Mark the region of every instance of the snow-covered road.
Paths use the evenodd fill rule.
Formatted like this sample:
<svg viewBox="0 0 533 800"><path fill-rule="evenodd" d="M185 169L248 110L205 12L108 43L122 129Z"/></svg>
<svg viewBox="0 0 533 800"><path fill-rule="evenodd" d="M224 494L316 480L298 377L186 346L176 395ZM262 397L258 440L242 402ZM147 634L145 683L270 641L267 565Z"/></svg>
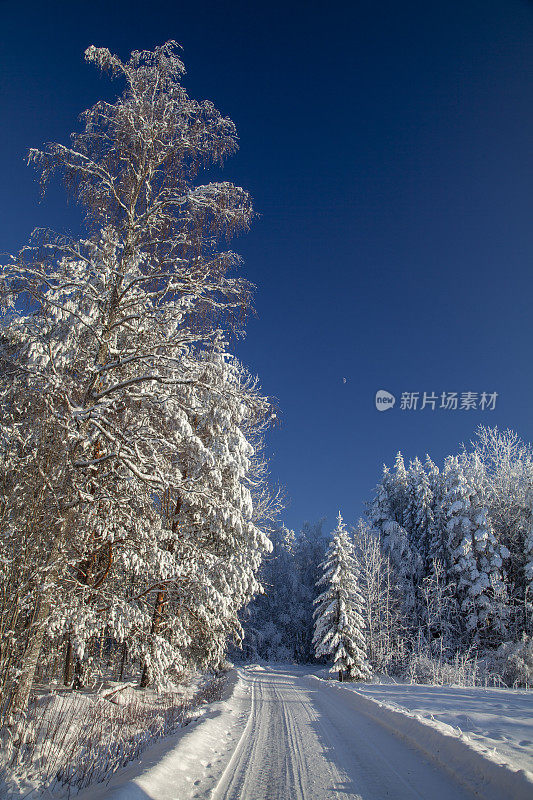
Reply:
<svg viewBox="0 0 533 800"><path fill-rule="evenodd" d="M340 685L335 681L319 680L309 669L294 667L249 665L232 674L225 700L206 708L205 715L176 735L145 752L139 761L116 774L109 786L94 786L79 795L80 800L356 800L422 800L480 800L532 800L533 783L524 772L516 772L495 762L489 750L475 750L455 731L450 735L405 712L388 708L357 691L353 684Z"/></svg>
<svg viewBox="0 0 533 800"><path fill-rule="evenodd" d="M364 708L358 708L357 695L340 691L324 682L281 669L265 669L258 667L243 670L243 690L251 695L250 715L238 744L212 795L213 800L353 800L381 800L388 797L403 800L426 798L434 800L459 800L472 797L456 780L367 715Z"/></svg>

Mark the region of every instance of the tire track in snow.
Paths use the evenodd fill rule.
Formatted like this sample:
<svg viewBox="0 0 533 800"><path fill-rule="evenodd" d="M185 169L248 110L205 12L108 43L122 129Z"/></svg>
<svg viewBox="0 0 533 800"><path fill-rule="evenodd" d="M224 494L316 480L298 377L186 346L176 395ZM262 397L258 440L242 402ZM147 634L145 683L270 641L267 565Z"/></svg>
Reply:
<svg viewBox="0 0 533 800"><path fill-rule="evenodd" d="M241 758L241 754L246 745L246 743L253 725L256 703L256 686L255 681L251 680L251 706L248 720L240 736L233 753L219 780L211 793L211 800L221 800L226 796L227 788L235 772L236 766Z"/></svg>
<svg viewBox="0 0 533 800"><path fill-rule="evenodd" d="M281 668L257 671L245 668L241 673L242 679L250 685L252 698L249 717L233 754L211 795L211 800L362 800L383 800L390 797L397 800L471 800L471 796L453 780L391 733L346 705L342 693L331 691L323 684L315 687L299 676Z"/></svg>
<svg viewBox="0 0 533 800"><path fill-rule="evenodd" d="M286 780L285 785L293 787L294 795L294 800L304 800L307 796L306 787L307 789L306 778L308 771L308 766L303 756L304 748L301 735L295 721L289 705L283 698L278 688L274 685L274 693L279 703L283 719L283 724L286 736L288 746L285 750L286 770Z"/></svg>

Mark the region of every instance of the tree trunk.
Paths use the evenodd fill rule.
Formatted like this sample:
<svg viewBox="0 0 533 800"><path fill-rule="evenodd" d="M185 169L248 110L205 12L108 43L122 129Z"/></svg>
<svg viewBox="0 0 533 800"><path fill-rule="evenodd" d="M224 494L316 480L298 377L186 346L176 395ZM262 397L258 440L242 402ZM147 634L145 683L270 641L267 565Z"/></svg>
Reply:
<svg viewBox="0 0 533 800"><path fill-rule="evenodd" d="M167 588L158 591L157 597L154 609L151 628L151 635L158 635L163 617L164 609L166 598ZM146 663L144 663L140 681L140 688L146 688L150 682L149 670Z"/></svg>
<svg viewBox="0 0 533 800"><path fill-rule="evenodd" d="M84 672L82 660L78 657L76 657L74 669L74 674L73 689L81 689L83 686L83 672Z"/></svg>
<svg viewBox="0 0 533 800"><path fill-rule="evenodd" d="M162 621L164 617L164 611L166 603L166 595L168 590L166 587L158 591L153 616L151 630L151 635L157 635L160 629ZM182 500L180 496L177 498L173 514L171 516L170 507L171 496L167 489L166 497L163 498L163 503L164 515L169 522L173 533L176 533L178 517L182 504ZM140 688L146 688L150 682L149 670L145 662L142 669L140 684ZM188 474L184 470L183 474L184 478ZM173 552L173 546L169 548L169 552Z"/></svg>
<svg viewBox="0 0 533 800"><path fill-rule="evenodd" d="M141 676L139 684L140 688L147 688L150 682L149 677L149 671L146 662L145 662L142 669Z"/></svg>
<svg viewBox="0 0 533 800"><path fill-rule="evenodd" d="M125 641L123 643L121 661L119 675L119 680L122 681L127 655L127 645Z"/></svg>
<svg viewBox="0 0 533 800"><path fill-rule="evenodd" d="M70 635L68 635L66 650L65 654L64 673L64 686L70 686L72 681L72 644Z"/></svg>
<svg viewBox="0 0 533 800"><path fill-rule="evenodd" d="M45 630L45 624L50 614L52 604L54 589L53 571L56 571L62 537L67 526L67 520L63 519L59 532L55 538L46 564L44 584L36 601L35 611L31 625L28 632L28 643L22 660L21 673L12 700L12 709L17 712L24 712L27 707L42 646Z"/></svg>
<svg viewBox="0 0 533 800"><path fill-rule="evenodd" d="M18 683L16 687L12 703L13 710L17 712L24 712L27 707L41 650L45 628L45 624L50 612L52 601L52 587L50 586L42 592L38 607L32 627L29 632L29 641L23 659L22 668Z"/></svg>

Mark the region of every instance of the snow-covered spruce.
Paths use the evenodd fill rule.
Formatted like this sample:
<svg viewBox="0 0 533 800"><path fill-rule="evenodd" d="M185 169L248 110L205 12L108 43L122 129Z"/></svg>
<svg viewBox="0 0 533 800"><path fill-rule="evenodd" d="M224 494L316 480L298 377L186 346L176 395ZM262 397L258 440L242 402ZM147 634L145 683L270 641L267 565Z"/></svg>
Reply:
<svg viewBox="0 0 533 800"><path fill-rule="evenodd" d="M315 601L315 630L313 639L316 657L329 656L333 662L330 671L338 671L340 680L344 676L351 680L364 680L370 677L371 672L367 660L363 616L363 599L359 590L357 576L357 565L354 555L352 543L339 511L336 529L332 532L333 538L321 565L322 573L316 584L326 587Z"/></svg>
<svg viewBox="0 0 533 800"><path fill-rule="evenodd" d="M467 634L474 640L494 644L502 640L507 632L507 600L505 586L502 580L503 557L508 554L498 542L492 528L487 509L483 504L475 485L481 486L479 479L475 481L474 474L477 463L471 460L465 467L458 457L448 457L443 476L446 489L444 507L448 518L446 528L448 534L449 570L456 582L458 596Z"/></svg>
<svg viewBox="0 0 533 800"><path fill-rule="evenodd" d="M369 510L370 522L380 536L383 549L388 556L397 578L400 599L406 624L416 628L420 610L420 600L417 589L421 572L422 557L412 527L415 520L415 512L411 502L415 499L409 491L409 473L405 467L402 455L398 453L396 458L395 471L391 472L387 467L383 467L383 477Z"/></svg>

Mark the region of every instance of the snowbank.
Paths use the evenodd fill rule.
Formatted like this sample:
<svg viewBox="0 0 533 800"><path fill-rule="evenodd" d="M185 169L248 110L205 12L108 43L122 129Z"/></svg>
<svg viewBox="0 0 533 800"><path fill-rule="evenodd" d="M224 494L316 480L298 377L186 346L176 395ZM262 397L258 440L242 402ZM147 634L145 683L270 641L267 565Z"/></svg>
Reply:
<svg viewBox="0 0 533 800"><path fill-rule="evenodd" d="M506 763L515 770L523 768L533 773L533 691L494 688L490 689L398 684L370 685L357 685L357 691L392 708L413 712L431 724L435 721L445 724L462 733L467 740L497 752Z"/></svg>
<svg viewBox="0 0 533 800"><path fill-rule="evenodd" d="M144 800L173 800L191 795L192 786L203 784L196 797L209 797L223 764L229 759L245 722L249 705L244 687L235 669L228 673L226 686L221 701L211 704L183 729L146 750L137 762L117 772L107 784L99 784L88 788L76 796L78 800Z"/></svg>
<svg viewBox="0 0 533 800"><path fill-rule="evenodd" d="M354 710L363 713L386 728L394 732L443 768L454 775L456 779L470 790L481 794L485 800L502 800L505 796L517 800L530 800L533 796L533 772L524 768L524 762L531 758L530 750L526 759L507 759L489 743L473 740L457 726L439 720L439 699L444 716L447 712L443 700L449 687L356 684L352 685L321 681L328 684L332 691L341 691L353 695ZM484 695L496 693L501 698L501 694L518 695L525 701L521 710L522 726L518 726L518 731L527 726L531 735L533 728L533 721L529 710L529 726L526 717L532 698L529 694L510 690L458 689L453 691L459 694L472 695L471 702L479 711L482 707ZM426 716L397 703L400 698L404 699L411 689L414 696L418 693L426 692L425 709ZM458 720L465 715L465 708L458 705L454 719ZM449 697L448 715L454 701ZM321 680L315 676L309 676L310 681ZM414 708L417 704L412 700L411 704ZM528 738L527 745L532 744Z"/></svg>

